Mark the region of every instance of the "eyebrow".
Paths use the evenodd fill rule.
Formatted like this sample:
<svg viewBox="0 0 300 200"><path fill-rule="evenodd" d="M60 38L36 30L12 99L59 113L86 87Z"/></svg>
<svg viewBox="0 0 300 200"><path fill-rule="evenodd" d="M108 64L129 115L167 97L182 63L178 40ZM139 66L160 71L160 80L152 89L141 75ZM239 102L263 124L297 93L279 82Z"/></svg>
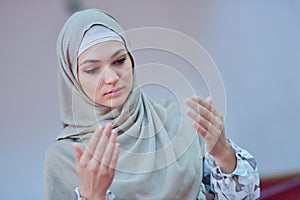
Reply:
<svg viewBox="0 0 300 200"><path fill-rule="evenodd" d="M97 63L102 61L100 60L88 59L84 61L80 64L80 66L85 64L88 63ZM116 52L112 54L111 58L115 57L116 56L123 51L124 51L126 50L122 48L122 49L117 50Z"/></svg>

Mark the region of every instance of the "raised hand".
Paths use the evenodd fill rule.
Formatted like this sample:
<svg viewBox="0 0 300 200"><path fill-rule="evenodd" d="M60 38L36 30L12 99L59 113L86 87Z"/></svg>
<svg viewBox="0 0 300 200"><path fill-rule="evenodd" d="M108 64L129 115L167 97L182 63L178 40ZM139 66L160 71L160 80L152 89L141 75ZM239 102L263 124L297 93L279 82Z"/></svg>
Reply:
<svg viewBox="0 0 300 200"><path fill-rule="evenodd" d="M113 131L111 124L108 124L103 127L96 129L89 142L84 152L78 143L73 143L76 153L76 171L80 179L81 183L81 196L87 199L92 200L98 200L106 198L106 192L112 182L114 176L119 154L120 149L120 145L116 142L117 132Z"/></svg>
<svg viewBox="0 0 300 200"><path fill-rule="evenodd" d="M194 96L186 100L186 104L191 108L187 111L187 115L194 120L193 125L197 131L203 138L206 144L206 148L208 152L213 156L217 164L224 173L228 173L232 172L235 168L236 164L236 159L233 148L227 139L225 135L224 127L224 123L222 114L213 106L211 97L209 97L204 100L198 97Z"/></svg>

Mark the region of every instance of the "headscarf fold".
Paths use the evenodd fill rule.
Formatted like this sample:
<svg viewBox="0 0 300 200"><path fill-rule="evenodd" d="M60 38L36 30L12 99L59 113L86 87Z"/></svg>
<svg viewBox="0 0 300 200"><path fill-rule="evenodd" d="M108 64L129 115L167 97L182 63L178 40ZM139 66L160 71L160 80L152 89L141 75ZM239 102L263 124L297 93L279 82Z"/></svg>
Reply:
<svg viewBox="0 0 300 200"><path fill-rule="evenodd" d="M192 127L192 121L185 116L183 104L175 101L160 103L154 101L141 91L136 81L134 81L133 87L125 103L119 107L111 108L97 104L87 97L82 88L77 77L77 58L84 33L95 25L101 25L113 31L123 39L126 47L128 42L124 31L115 19L103 11L96 9L88 9L74 14L66 21L59 35L57 43L57 53L59 61L59 90L61 117L62 123L67 125L57 139L63 141L69 138L77 139L84 144L88 142L96 127L110 122L118 133L117 142L122 145L115 176L110 189L115 195L117 199L196 199L199 193L202 177L203 142ZM64 150L61 154L72 155L67 158L74 158L75 151L70 147L68 151Z"/></svg>

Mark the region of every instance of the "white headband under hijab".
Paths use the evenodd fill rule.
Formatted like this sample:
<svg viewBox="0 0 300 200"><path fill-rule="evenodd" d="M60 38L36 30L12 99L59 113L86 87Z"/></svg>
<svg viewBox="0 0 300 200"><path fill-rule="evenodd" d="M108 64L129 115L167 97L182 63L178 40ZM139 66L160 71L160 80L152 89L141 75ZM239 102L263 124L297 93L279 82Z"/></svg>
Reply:
<svg viewBox="0 0 300 200"><path fill-rule="evenodd" d="M96 44L107 41L118 41L124 43L124 42L120 36L118 34L102 25L94 25L96 26L92 26L88 31L87 30L81 42L78 52L77 56L78 56L86 50Z"/></svg>

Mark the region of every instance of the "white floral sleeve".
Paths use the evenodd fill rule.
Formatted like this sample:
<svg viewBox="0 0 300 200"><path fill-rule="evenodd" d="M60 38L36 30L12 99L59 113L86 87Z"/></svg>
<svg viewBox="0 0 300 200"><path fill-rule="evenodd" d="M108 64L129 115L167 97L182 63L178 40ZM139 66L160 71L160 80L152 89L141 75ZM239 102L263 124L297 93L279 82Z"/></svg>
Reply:
<svg viewBox="0 0 300 200"><path fill-rule="evenodd" d="M114 200L115 198L115 196L111 191L107 190L106 193L106 200ZM86 199L81 197L80 194L80 187L76 187L76 189L74 191L76 195L77 200L86 200Z"/></svg>
<svg viewBox="0 0 300 200"><path fill-rule="evenodd" d="M237 199L242 200L255 200L260 198L259 176L257 164L253 156L247 151L239 147L233 142L229 140L233 148L234 148L237 159L237 165L235 170L230 174L222 173L220 169L216 164L212 156L208 154L205 157L204 163L203 180L203 186L211 197L214 199L223 200L233 200ZM200 199L204 197L202 196Z"/></svg>

